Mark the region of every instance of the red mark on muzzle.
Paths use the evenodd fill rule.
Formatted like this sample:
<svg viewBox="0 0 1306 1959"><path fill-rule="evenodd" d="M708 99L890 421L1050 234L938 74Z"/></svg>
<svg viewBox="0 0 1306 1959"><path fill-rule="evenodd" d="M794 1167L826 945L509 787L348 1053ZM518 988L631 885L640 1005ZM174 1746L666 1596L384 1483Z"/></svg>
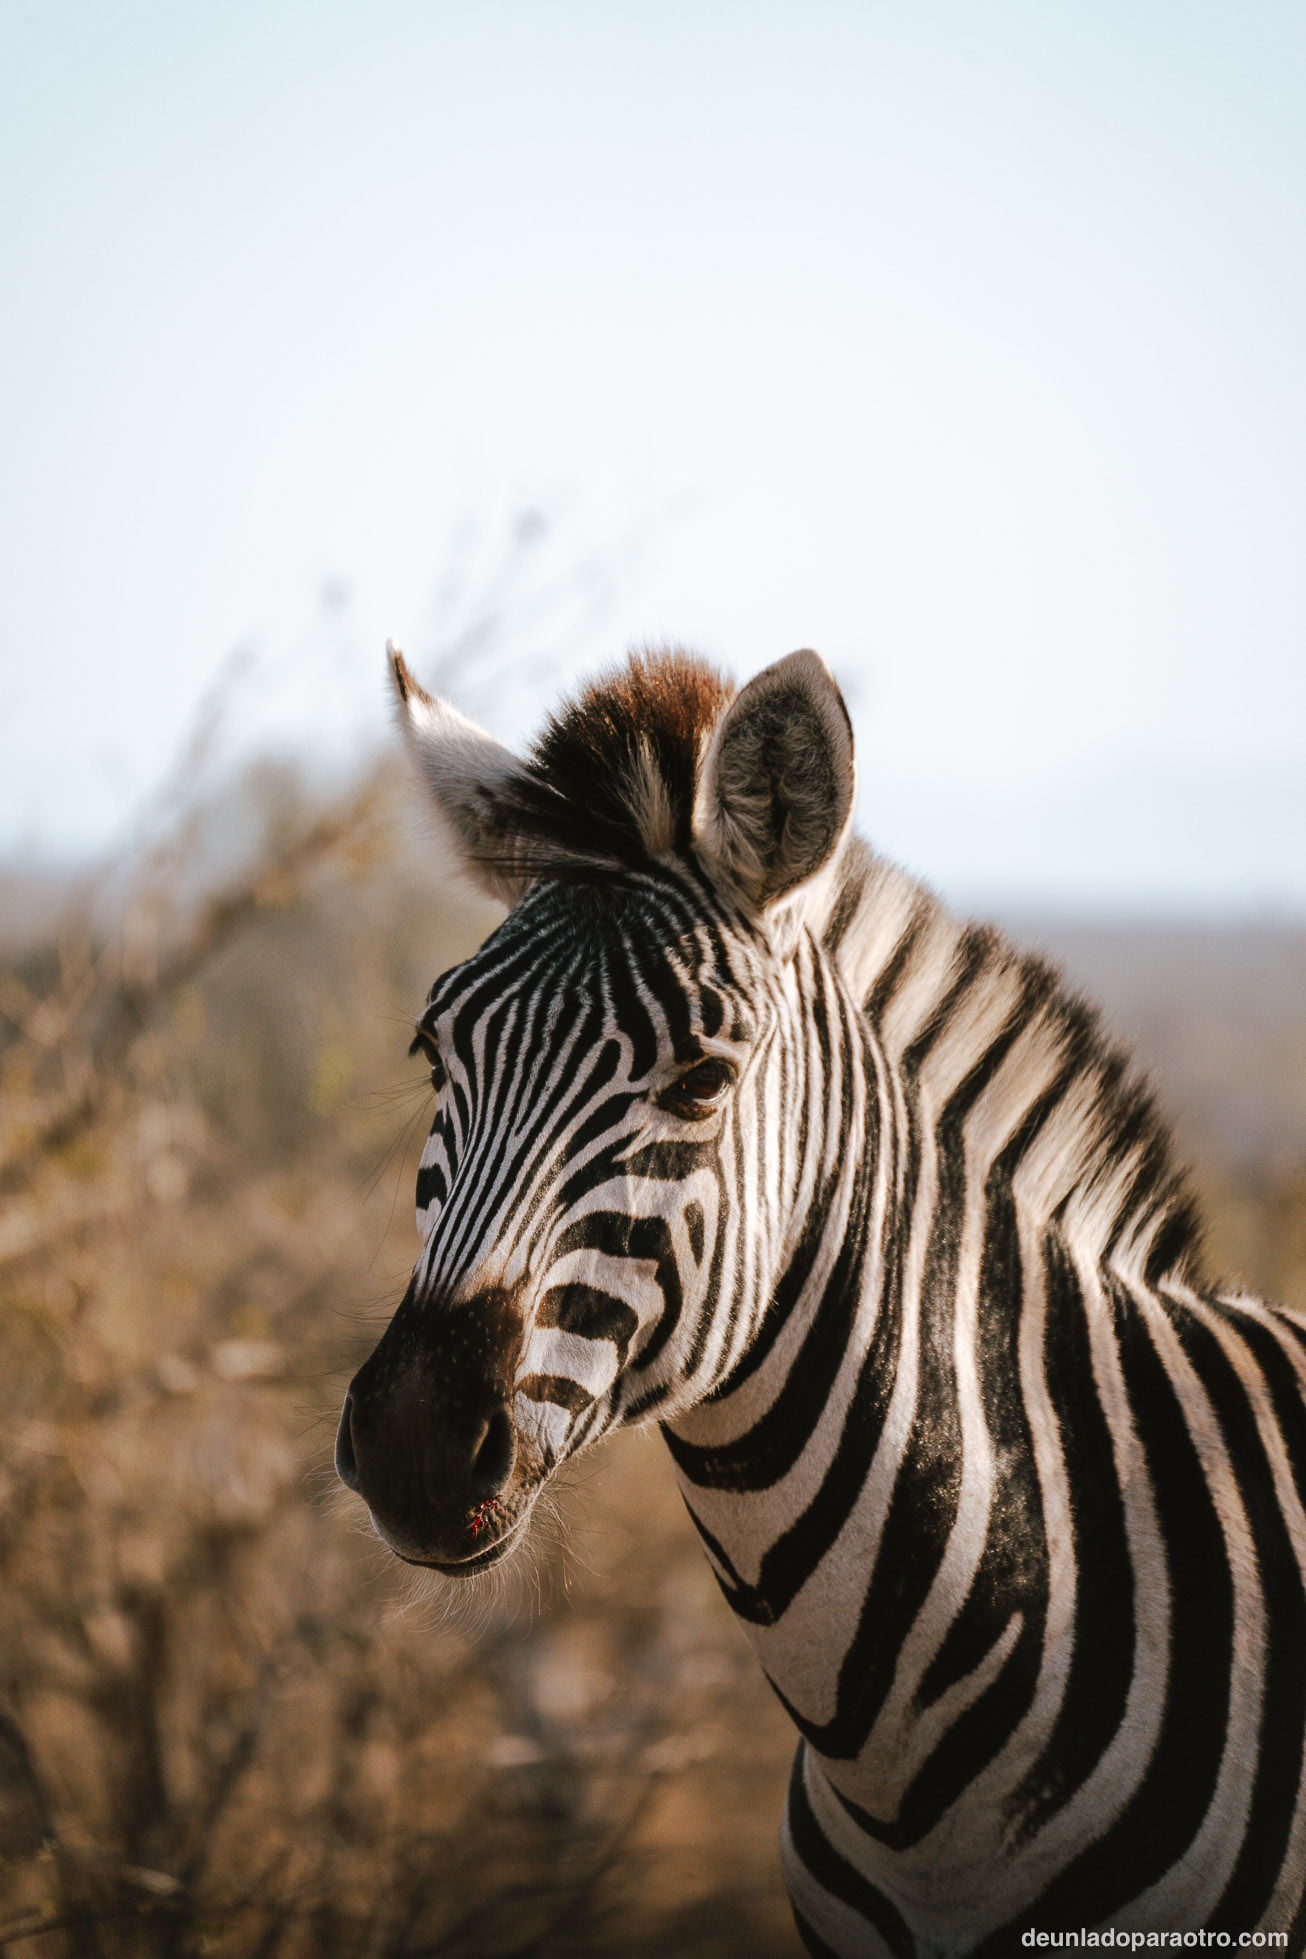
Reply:
<svg viewBox="0 0 1306 1959"><path fill-rule="evenodd" d="M494 1513L502 1511L502 1506L498 1499L493 1497L484 1501L472 1512L470 1522L471 1534L474 1540L488 1524Z"/></svg>

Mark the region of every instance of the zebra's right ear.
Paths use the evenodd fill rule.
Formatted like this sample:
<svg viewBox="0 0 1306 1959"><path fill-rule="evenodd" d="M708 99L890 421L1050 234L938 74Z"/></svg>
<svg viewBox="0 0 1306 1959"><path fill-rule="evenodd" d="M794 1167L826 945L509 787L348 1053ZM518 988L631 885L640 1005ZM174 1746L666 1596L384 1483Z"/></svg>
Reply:
<svg viewBox="0 0 1306 1959"><path fill-rule="evenodd" d="M519 758L447 703L426 693L412 676L396 643L387 641L387 653L401 730L433 805L455 869L470 879L482 892L511 906L520 898L529 881L512 868L512 822L507 813L508 792L521 776Z"/></svg>
<svg viewBox="0 0 1306 1959"><path fill-rule="evenodd" d="M851 823L855 791L852 726L842 696L822 658L805 649L781 659L754 677L736 696L717 727L702 763L693 816L694 841L710 873L757 915L796 926L804 919L820 872L834 859Z"/></svg>

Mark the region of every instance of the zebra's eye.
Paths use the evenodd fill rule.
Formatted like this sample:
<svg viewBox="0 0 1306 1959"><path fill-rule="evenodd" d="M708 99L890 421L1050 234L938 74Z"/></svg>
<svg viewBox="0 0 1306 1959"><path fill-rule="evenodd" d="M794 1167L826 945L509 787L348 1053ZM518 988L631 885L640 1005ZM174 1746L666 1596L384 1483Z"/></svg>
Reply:
<svg viewBox="0 0 1306 1959"><path fill-rule="evenodd" d="M689 1120L705 1118L719 1106L734 1078L734 1071L728 1062L715 1057L708 1057L686 1069L657 1099L660 1107Z"/></svg>
<svg viewBox="0 0 1306 1959"><path fill-rule="evenodd" d="M413 1041L410 1045L409 1054L413 1055L421 1052L429 1060L431 1085L437 1093L443 1088L446 1080L446 1071L434 1036L426 1029L419 1025Z"/></svg>

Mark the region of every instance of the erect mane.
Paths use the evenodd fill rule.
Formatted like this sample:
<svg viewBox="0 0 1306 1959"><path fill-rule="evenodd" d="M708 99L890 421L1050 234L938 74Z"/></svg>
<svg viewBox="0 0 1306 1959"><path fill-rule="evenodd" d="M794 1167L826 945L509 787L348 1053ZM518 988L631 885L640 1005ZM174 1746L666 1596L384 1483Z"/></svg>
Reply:
<svg viewBox="0 0 1306 1959"><path fill-rule="evenodd" d="M1037 1126L1044 1097L1055 1093L1055 1112L1024 1152L1023 1200L1097 1258L1141 1270L1151 1284L1170 1274L1195 1282L1202 1278L1201 1222L1184 1173L1176 1162L1170 1130L1134 1060L1054 964L1015 945L995 929L960 920L916 880L856 841L845 852L824 938L892 1061L914 1079L927 1049L941 1037L976 1065L1001 1048L1005 1028L1020 1029L1018 1068L1008 1067L1008 1092L991 1111L996 1134L1005 1141L1026 1120Z"/></svg>
<svg viewBox="0 0 1306 1959"><path fill-rule="evenodd" d="M1140 1272L1152 1286L1169 1276L1200 1284L1203 1277L1203 1231L1199 1211L1184 1169L1177 1160L1170 1125L1157 1104L1150 1081L1129 1050L1106 1029L1097 1007L1083 997L1055 963L1013 945L988 928L969 926L961 940L992 973L1005 973L1026 1002L1032 1043L1056 1054L1065 1088L1042 1151L1046 1195L1056 1195L1050 1211L1071 1240L1093 1250L1102 1261Z"/></svg>
<svg viewBox="0 0 1306 1959"><path fill-rule="evenodd" d="M735 694L734 686L707 664L677 649L635 651L624 665L599 676L551 718L500 805L506 824L505 849L517 870L533 876L582 877L607 868L642 868L670 854L688 855L692 847L691 822L699 760L716 725Z"/></svg>

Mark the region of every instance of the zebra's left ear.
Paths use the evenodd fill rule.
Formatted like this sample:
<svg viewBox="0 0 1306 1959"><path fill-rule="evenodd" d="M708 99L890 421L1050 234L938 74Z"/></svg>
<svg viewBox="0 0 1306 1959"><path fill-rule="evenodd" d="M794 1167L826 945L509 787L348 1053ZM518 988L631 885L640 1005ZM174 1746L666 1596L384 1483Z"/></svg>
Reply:
<svg viewBox="0 0 1306 1959"><path fill-rule="evenodd" d="M453 862L450 867L465 876L485 894L513 906L530 881L516 867L512 848L514 821L508 810L511 791L522 775L518 758L449 704L426 693L411 674L398 647L389 640L387 652L401 728L433 804Z"/></svg>
<svg viewBox="0 0 1306 1959"><path fill-rule="evenodd" d="M696 847L711 875L718 877L755 912L765 915L790 900L785 909L801 911L803 890L833 858L851 822L855 788L852 728L842 695L820 655L804 649L763 670L740 691L719 724L703 761L695 802L693 829Z"/></svg>

